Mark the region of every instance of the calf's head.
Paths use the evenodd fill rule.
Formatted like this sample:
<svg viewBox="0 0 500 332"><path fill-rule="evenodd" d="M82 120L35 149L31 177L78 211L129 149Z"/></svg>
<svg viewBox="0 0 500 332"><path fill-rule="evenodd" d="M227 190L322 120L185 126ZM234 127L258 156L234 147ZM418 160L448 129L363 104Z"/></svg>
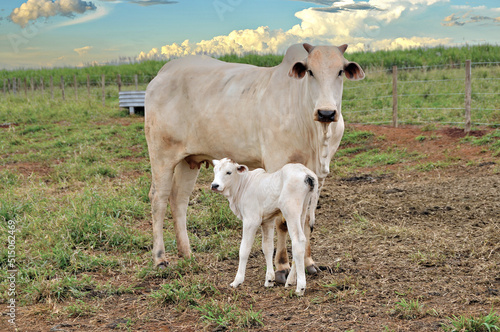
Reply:
<svg viewBox="0 0 500 332"><path fill-rule="evenodd" d="M308 95L314 105L314 120L325 123L336 122L339 120L343 87L343 75L351 80L359 80L363 79L365 75L362 69L357 63L348 61L344 57L344 53L347 48L345 44L339 47L333 46L313 46L304 42L303 47L308 53L307 58L299 62L295 62L289 72L289 76L298 79L304 79L308 80L307 85Z"/></svg>
<svg viewBox="0 0 500 332"><path fill-rule="evenodd" d="M229 195L232 188L236 185L239 180L241 175L248 171L248 167L244 165L240 165L236 163L230 159L226 158L219 160L213 160L214 168L214 179L211 185L211 189L214 191Z"/></svg>

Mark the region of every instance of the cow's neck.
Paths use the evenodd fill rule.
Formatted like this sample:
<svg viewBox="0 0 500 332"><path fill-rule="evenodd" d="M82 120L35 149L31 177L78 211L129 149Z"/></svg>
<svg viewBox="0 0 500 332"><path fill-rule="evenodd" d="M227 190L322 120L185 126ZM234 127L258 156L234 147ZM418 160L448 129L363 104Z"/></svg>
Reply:
<svg viewBox="0 0 500 332"><path fill-rule="evenodd" d="M304 98L303 103L303 110L311 110L302 113L306 116L302 120L310 122L310 130L312 130L312 135L307 136L310 141L309 145L313 148L314 152L313 156L315 165L313 170L320 179L324 179L329 173L330 156L332 132L332 127L331 123L327 123L315 121L312 118L315 105L313 101L308 98ZM309 95L307 83L305 83L305 91L307 91L306 95Z"/></svg>
<svg viewBox="0 0 500 332"><path fill-rule="evenodd" d="M330 141L332 134L330 123L320 123L322 132L320 138L320 148L318 152L319 158L319 171L316 175L323 180L329 173L329 169L330 157L329 159L330 151Z"/></svg>

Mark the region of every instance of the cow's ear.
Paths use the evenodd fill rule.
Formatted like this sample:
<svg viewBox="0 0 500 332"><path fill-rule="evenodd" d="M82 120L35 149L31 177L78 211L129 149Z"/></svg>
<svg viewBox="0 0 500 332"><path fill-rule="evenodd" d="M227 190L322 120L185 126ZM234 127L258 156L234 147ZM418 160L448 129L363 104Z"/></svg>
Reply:
<svg viewBox="0 0 500 332"><path fill-rule="evenodd" d="M237 168L238 173L243 173L248 171L249 170L247 166L243 165L239 165Z"/></svg>
<svg viewBox="0 0 500 332"><path fill-rule="evenodd" d="M315 47L307 43L304 43L303 46L306 51L310 54Z"/></svg>
<svg viewBox="0 0 500 332"><path fill-rule="evenodd" d="M212 162L215 168L220 162L220 160L213 160Z"/></svg>
<svg viewBox="0 0 500 332"><path fill-rule="evenodd" d="M344 54L348 46L347 44L344 44L338 47L341 53Z"/></svg>
<svg viewBox="0 0 500 332"><path fill-rule="evenodd" d="M303 62L296 62L290 70L288 75L291 77L297 78L298 79L302 79L305 75L307 71L307 65Z"/></svg>
<svg viewBox="0 0 500 332"><path fill-rule="evenodd" d="M362 69L357 63L353 62L347 62L344 67L344 72L346 77L351 80L360 80L364 79L365 75L363 70Z"/></svg>

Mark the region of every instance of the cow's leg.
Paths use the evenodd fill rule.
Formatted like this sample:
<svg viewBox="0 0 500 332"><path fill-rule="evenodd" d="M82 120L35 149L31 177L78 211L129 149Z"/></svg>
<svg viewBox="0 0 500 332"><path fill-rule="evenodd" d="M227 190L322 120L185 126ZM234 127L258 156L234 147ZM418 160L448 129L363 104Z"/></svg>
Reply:
<svg viewBox="0 0 500 332"><path fill-rule="evenodd" d="M186 221L188 202L189 204L189 198L193 190L199 172L199 168L191 169L187 162L183 160L175 168L172 189L170 196L170 204L173 218L178 250L179 255L183 257L190 257L191 253L190 244L187 232Z"/></svg>
<svg viewBox="0 0 500 332"><path fill-rule="evenodd" d="M275 278L273 263L274 231L274 223L272 220L262 223L262 249L265 257L266 263L266 272L265 287L270 287L274 286Z"/></svg>
<svg viewBox="0 0 500 332"><path fill-rule="evenodd" d="M282 209L283 214L287 221L288 229L292 243L293 262L296 270L297 283L296 292L297 296L302 296L304 294L306 286L306 282L304 261L306 238L302 228L300 216L303 209L290 205Z"/></svg>
<svg viewBox="0 0 500 332"><path fill-rule="evenodd" d="M287 228L286 220L280 216L275 219L275 221L277 232L277 240L275 262L276 270L275 279L277 283L282 284L286 284L286 279L290 270L288 255L286 244L288 231Z"/></svg>
<svg viewBox="0 0 500 332"><path fill-rule="evenodd" d="M240 246L239 257L239 265L238 270L236 276L234 280L230 285L231 287L235 288L243 282L245 277L246 267L251 250L254 240L256 232L258 228L261 223L261 221L257 219L245 220L244 218L243 223L243 230L242 241Z"/></svg>
<svg viewBox="0 0 500 332"><path fill-rule="evenodd" d="M153 224L153 259L155 266L160 267L166 266L168 262L165 256L165 249L163 235L163 228L165 215L172 186L173 172L173 167L155 167L155 163L152 161L152 183L149 195L151 203Z"/></svg>

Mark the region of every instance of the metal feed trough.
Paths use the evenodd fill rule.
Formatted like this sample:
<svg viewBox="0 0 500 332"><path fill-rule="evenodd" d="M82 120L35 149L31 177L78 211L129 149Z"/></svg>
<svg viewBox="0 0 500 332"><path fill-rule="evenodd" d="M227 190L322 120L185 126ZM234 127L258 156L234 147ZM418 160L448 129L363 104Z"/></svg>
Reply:
<svg viewBox="0 0 500 332"><path fill-rule="evenodd" d="M135 114L135 108L138 107L144 107L145 97L145 95L146 91L123 91L119 92L119 107L128 108L129 108L129 111L130 115Z"/></svg>

